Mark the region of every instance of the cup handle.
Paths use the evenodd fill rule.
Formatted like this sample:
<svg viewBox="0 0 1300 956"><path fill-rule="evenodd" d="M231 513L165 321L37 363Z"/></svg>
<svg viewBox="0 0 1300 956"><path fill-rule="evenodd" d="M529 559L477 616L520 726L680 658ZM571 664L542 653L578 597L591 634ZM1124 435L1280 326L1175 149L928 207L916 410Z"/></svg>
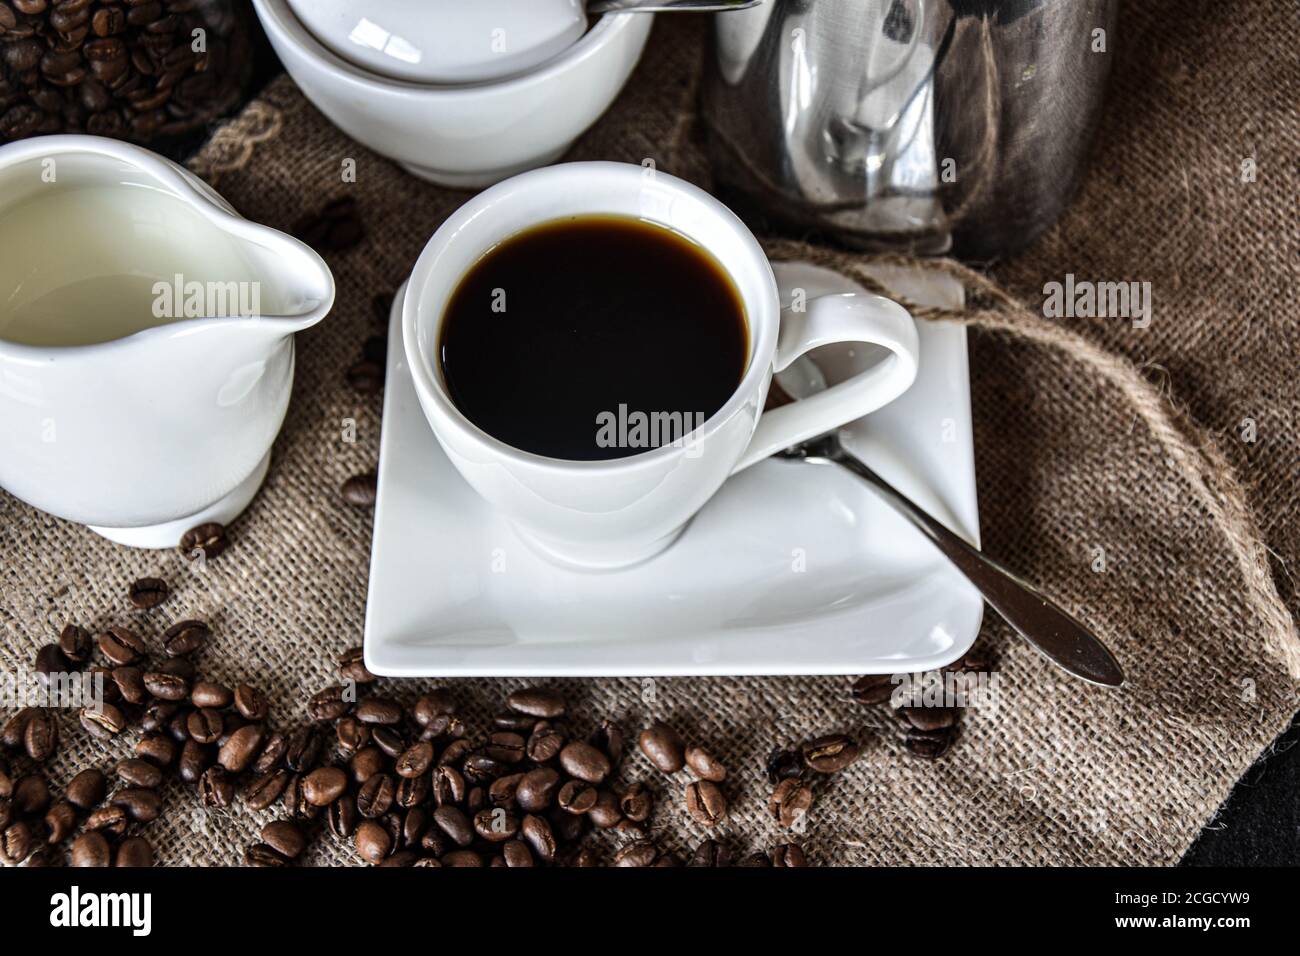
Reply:
<svg viewBox="0 0 1300 956"><path fill-rule="evenodd" d="M762 413L750 443L733 474L777 452L849 423L891 402L909 388L917 375L919 346L915 324L909 312L896 302L870 293L844 293L816 297L807 302L805 311L783 310L773 372L783 371L798 357L815 348L831 343L858 342L882 346L892 353L889 357L816 395Z"/></svg>

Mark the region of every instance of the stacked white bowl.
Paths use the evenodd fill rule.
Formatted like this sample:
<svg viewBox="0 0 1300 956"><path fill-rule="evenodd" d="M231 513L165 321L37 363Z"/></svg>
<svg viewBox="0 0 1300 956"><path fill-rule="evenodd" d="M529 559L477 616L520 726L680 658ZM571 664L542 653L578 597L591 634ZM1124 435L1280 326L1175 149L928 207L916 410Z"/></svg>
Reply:
<svg viewBox="0 0 1300 956"><path fill-rule="evenodd" d="M416 176L455 188L479 188L558 159L612 104L641 56L654 17L648 14L608 14L589 26L581 0L359 0L254 0L255 9L279 58L308 99L340 129L369 149L395 160Z"/></svg>

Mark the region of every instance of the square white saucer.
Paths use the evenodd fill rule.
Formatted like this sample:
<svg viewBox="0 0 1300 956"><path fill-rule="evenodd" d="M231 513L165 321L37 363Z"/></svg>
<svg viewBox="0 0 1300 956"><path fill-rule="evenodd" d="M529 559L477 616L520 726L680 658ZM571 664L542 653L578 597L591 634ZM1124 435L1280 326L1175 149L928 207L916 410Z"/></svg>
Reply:
<svg viewBox="0 0 1300 956"><path fill-rule="evenodd" d="M414 394L401 340L401 291L391 318L365 639L366 667L384 676L634 676L910 673L940 667L965 654L978 634L983 606L979 594L913 528L845 470L776 459L759 463L727 482L669 550L636 567L605 573L559 568L538 555L464 483L435 440ZM845 428L846 445L904 493L975 543L979 542L965 327L924 321L919 324L920 372L912 388L893 404ZM874 274L916 302L960 307L962 287L947 278L883 268ZM801 262L774 264L786 305L793 287L810 296L859 288L836 273ZM831 383L873 358L845 346L828 346L813 355Z"/></svg>

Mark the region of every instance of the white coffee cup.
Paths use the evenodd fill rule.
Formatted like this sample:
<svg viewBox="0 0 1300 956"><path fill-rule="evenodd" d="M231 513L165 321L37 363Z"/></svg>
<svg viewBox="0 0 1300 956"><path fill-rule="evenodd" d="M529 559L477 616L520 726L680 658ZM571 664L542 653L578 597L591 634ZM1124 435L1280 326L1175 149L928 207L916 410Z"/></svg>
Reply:
<svg viewBox="0 0 1300 956"><path fill-rule="evenodd" d="M917 333L910 314L894 301L866 293L809 298L803 311L782 310L774 274L757 240L730 210L698 187L653 169L607 161L557 165L524 173L480 193L447 219L428 242L412 272L403 303L402 325L405 353L421 406L441 446L470 486L510 521L523 538L554 561L585 568L613 568L641 561L668 547L729 476L775 452L864 416L895 399L914 382L918 360ZM472 265L497 244L535 225L585 214L627 216L668 227L705 248L726 270L741 295L749 328L747 369L731 398L684 441L612 460L575 461L550 458L513 448L476 427L456 407L447 393L438 356L441 327L450 298ZM773 374L813 348L840 341L881 346L891 354L861 373L817 395L762 413Z"/></svg>

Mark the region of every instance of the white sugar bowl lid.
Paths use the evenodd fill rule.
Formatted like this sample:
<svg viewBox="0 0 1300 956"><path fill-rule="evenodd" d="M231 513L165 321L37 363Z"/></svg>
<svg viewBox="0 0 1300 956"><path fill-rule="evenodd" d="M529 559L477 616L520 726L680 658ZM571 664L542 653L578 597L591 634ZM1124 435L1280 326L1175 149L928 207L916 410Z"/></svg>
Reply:
<svg viewBox="0 0 1300 956"><path fill-rule="evenodd" d="M524 73L546 62L577 41L588 27L584 0L287 0L294 14L315 38L341 58L362 69L394 79L423 84L440 85L486 82Z"/></svg>

